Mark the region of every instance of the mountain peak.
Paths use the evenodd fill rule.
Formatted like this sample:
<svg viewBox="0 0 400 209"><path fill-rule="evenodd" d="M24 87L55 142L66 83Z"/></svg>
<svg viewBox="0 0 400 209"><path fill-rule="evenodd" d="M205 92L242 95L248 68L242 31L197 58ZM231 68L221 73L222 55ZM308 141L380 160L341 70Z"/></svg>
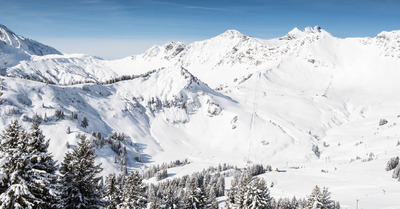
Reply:
<svg viewBox="0 0 400 209"><path fill-rule="evenodd" d="M0 24L0 31L1 29L5 31L11 32L13 32L4 25Z"/></svg>
<svg viewBox="0 0 400 209"><path fill-rule="evenodd" d="M11 42L9 35L14 36L16 36L16 34L8 28L5 26L1 24L0 25L0 41L2 41L8 44L10 44L10 40Z"/></svg>
<svg viewBox="0 0 400 209"><path fill-rule="evenodd" d="M392 31L383 31L379 33L376 37L377 38L386 38L384 39L396 38L400 37L400 30L396 30Z"/></svg>
<svg viewBox="0 0 400 209"><path fill-rule="evenodd" d="M303 29L302 31L306 33L320 33L322 32L322 28L321 27L317 25L318 26L312 27L310 27L310 26Z"/></svg>
<svg viewBox="0 0 400 209"><path fill-rule="evenodd" d="M2 45L3 51L5 51L9 52L15 50L25 53L29 55L39 55L39 56L51 54L62 54L62 53L51 47L38 42L31 39L26 38L22 36L18 35L4 25L0 24L0 41L4 43L4 45Z"/></svg>
<svg viewBox="0 0 400 209"><path fill-rule="evenodd" d="M296 27L289 32L285 37L282 38L286 39L290 39L299 38L311 35L330 34L324 30L319 26L318 25L314 27L305 27L305 28L301 30Z"/></svg>
<svg viewBox="0 0 400 209"><path fill-rule="evenodd" d="M289 32L288 34L297 34L301 33L310 34L315 34L320 33L324 30L319 26L315 26L315 27L308 26L301 30L296 27Z"/></svg>
<svg viewBox="0 0 400 209"><path fill-rule="evenodd" d="M170 41L169 43L168 41L168 43L164 45L165 50L169 51L170 50L177 48L185 48L185 44L181 42Z"/></svg>
<svg viewBox="0 0 400 209"><path fill-rule="evenodd" d="M236 30L231 30L233 29L229 30L228 30L218 36L219 37L234 39L235 38L241 38L246 37L245 35Z"/></svg>

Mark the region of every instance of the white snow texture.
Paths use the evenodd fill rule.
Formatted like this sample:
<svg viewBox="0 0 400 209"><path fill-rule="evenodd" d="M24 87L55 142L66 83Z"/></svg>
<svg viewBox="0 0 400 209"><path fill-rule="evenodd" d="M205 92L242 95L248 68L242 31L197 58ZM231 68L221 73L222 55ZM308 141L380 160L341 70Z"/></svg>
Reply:
<svg viewBox="0 0 400 209"><path fill-rule="evenodd" d="M2 131L12 119L19 119L25 128L30 128L28 120L36 115L49 118L40 124L45 136L50 139L50 150L58 162L62 161L64 154L68 149L66 145L74 146L81 135L99 131L104 137L116 132L127 135L127 170L138 169L154 164L187 158L193 163L167 171L177 177L223 162L241 166L256 163L268 164L288 172L270 172L260 176L275 186L269 189L273 197L305 197L317 185L328 187L334 200L339 201L343 208L356 208L356 198L360 208L399 208L400 182L391 178L392 173L385 171L386 161L400 155L400 146L395 146L400 138L400 69L400 31L383 32L372 38L338 38L317 26L302 30L295 28L283 37L266 40L246 36L235 30L230 30L216 37L186 45L178 42L171 42L161 46L154 46L144 53L117 60L104 60L92 56L77 54L62 54L53 48L15 34L4 26L0 24L0 122ZM103 163L104 174L118 172L118 163L114 163L114 152L107 146L97 150L98 161ZM66 119L58 120L53 116L56 110L63 110ZM89 126L85 128L79 125L83 116L89 120ZM77 120L70 119L71 111L78 114ZM379 119L386 119L389 123L379 126ZM134 159L141 152L142 164ZM316 145L319 149L319 156L312 151ZM67 126L72 131L66 134Z"/></svg>

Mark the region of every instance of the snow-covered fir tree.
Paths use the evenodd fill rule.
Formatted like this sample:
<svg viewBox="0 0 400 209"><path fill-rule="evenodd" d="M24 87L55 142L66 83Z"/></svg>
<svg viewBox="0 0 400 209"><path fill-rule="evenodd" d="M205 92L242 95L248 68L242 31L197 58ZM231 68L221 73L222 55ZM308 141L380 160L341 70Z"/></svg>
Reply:
<svg viewBox="0 0 400 209"><path fill-rule="evenodd" d="M231 208L240 208L244 207L244 192L246 191L245 189L250 182L251 181L251 177L246 172L244 173L240 173L235 176L234 175L234 180L232 182L232 187L230 192L230 196L232 197L228 197L229 202L227 203L229 204Z"/></svg>
<svg viewBox="0 0 400 209"><path fill-rule="evenodd" d="M0 192L3 193L9 186L8 184L10 176L11 171L9 170L11 169L8 164L12 157L14 152L18 151L17 149L20 142L19 137L20 139L20 128L17 120L13 120L7 127L3 132L1 135L0 146L0 155L2 164L1 169L2 176L1 187Z"/></svg>
<svg viewBox="0 0 400 209"><path fill-rule="evenodd" d="M81 140L75 148L70 152L66 153L60 169L61 176L60 181L62 185L61 194L61 202L60 207L67 209L102 208L104 202L102 199L102 189L99 183L102 178L97 176L102 170L101 166L95 164L95 151L93 146L85 136L81 136Z"/></svg>
<svg viewBox="0 0 400 209"><path fill-rule="evenodd" d="M161 208L161 200L162 200L161 196L158 192L158 190L155 185L152 184L147 187L147 197L149 205L149 207L147 208L153 209L157 209Z"/></svg>
<svg viewBox="0 0 400 209"><path fill-rule="evenodd" d="M1 137L1 159L3 162L1 168L1 173L3 174L2 185L3 190L0 199L0 208L55 208L57 204L56 190L57 176L55 172L57 169L52 155L48 153L48 140L45 140L37 122L33 124L31 133L28 135L23 129L21 130L16 119L7 128Z"/></svg>
<svg viewBox="0 0 400 209"><path fill-rule="evenodd" d="M394 157L390 159L387 163L386 167L386 171L394 170L393 171L392 178L397 179L399 179L400 182L400 168L399 157L397 156L398 157Z"/></svg>
<svg viewBox="0 0 400 209"><path fill-rule="evenodd" d="M207 205L208 205L210 209L217 209L219 208L218 203L216 198L216 194L214 189L209 189L207 194L207 198L208 202Z"/></svg>
<svg viewBox="0 0 400 209"><path fill-rule="evenodd" d="M277 203L276 204L276 209L296 209L297 207L293 205L292 204L291 200L288 198L284 198L282 199L283 198L279 199Z"/></svg>
<svg viewBox="0 0 400 209"><path fill-rule="evenodd" d="M291 201L291 207L294 209L298 208L300 205L299 201L297 200L295 196L294 196Z"/></svg>
<svg viewBox="0 0 400 209"><path fill-rule="evenodd" d="M26 145L27 135L25 131L21 130L17 120L13 120L8 126L1 136L1 156L2 164L1 168L2 178L2 193L0 196L0 207L3 208L17 208L15 209L31 208L35 207L34 199L35 197L29 189L26 181L23 176L23 172L26 171L26 167L28 163L24 154L24 149Z"/></svg>
<svg viewBox="0 0 400 209"><path fill-rule="evenodd" d="M120 146L119 153L119 169L125 176L127 173L127 168L126 161L127 163L126 154L126 145L125 145L121 147Z"/></svg>
<svg viewBox="0 0 400 209"><path fill-rule="evenodd" d="M247 209L263 209L272 208L274 207L270 204L272 199L269 194L269 190L266 183L264 179L256 178L244 187L241 187L238 189L243 191L239 193L243 195L240 199L244 200L243 201L242 206L241 204L240 208Z"/></svg>
<svg viewBox="0 0 400 209"><path fill-rule="evenodd" d="M160 209L176 209L180 208L180 199L178 194L177 193L177 188L172 189L171 187L168 187L163 195L161 202Z"/></svg>
<svg viewBox="0 0 400 209"><path fill-rule="evenodd" d="M84 116L83 115L81 123L81 127L86 128L89 124L89 120Z"/></svg>
<svg viewBox="0 0 400 209"><path fill-rule="evenodd" d="M121 196L120 186L115 175L116 174L111 174L106 177L105 184L104 192L103 196L106 202L106 208L109 209L116 209L118 204L122 203L121 202L120 196Z"/></svg>
<svg viewBox="0 0 400 209"><path fill-rule="evenodd" d="M232 209L235 205L235 193L236 195L235 188L233 187L231 187L230 191L227 193L226 206L227 209Z"/></svg>
<svg viewBox="0 0 400 209"><path fill-rule="evenodd" d="M142 178L137 171L136 172L132 172L126 179L121 198L122 201L118 206L119 209L137 209L146 208L147 206L147 199L145 196L146 189L144 184L142 182Z"/></svg>
<svg viewBox="0 0 400 209"><path fill-rule="evenodd" d="M315 209L336 209L336 205L334 201L330 199L330 193L326 187L325 186L321 192L321 189L317 186L315 186L312 192L307 198L306 204L306 208Z"/></svg>
<svg viewBox="0 0 400 209"><path fill-rule="evenodd" d="M54 208L58 202L56 184L57 186L58 175L56 175L57 167L52 155L48 152L49 142L48 138L46 141L38 123L33 123L28 142L27 147L27 151L30 157L31 169L28 170L27 175L32 178L32 182L30 186L35 196L41 196L45 204L44 208Z"/></svg>
<svg viewBox="0 0 400 209"><path fill-rule="evenodd" d="M387 163L385 170L388 171L395 169L399 163L399 158L398 156L396 157L392 157Z"/></svg>
<svg viewBox="0 0 400 209"><path fill-rule="evenodd" d="M193 183L192 183L189 191L184 199L184 208L191 209L204 209L209 208L207 204L207 198L202 188L198 187Z"/></svg>

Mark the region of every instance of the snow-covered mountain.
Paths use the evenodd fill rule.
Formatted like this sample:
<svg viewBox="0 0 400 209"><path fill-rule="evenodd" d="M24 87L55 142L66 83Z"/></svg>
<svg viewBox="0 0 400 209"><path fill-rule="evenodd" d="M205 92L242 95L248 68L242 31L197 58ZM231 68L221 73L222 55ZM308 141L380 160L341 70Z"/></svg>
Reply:
<svg viewBox="0 0 400 209"><path fill-rule="evenodd" d="M368 197L372 196L384 200L391 200L400 193L397 184L384 169L388 159L400 154L400 146L396 146L400 136L399 99L398 95L400 70L400 31L383 32L372 38L338 38L319 27L309 27L302 30L295 28L283 37L266 40L246 36L235 30L230 30L213 38L188 44L173 42L151 48L144 53L118 60L104 60L86 55L63 55L54 49L17 35L5 27L0 26L0 61L5 64L0 69L2 76L0 98L1 128L14 118L24 121L23 126L28 128L30 120L42 120L41 126L46 136L51 139L50 148L59 162L68 149L65 144L74 145L82 134L108 137L115 132L124 134L128 169L139 169L150 164L187 158L193 163L172 171L178 176L213 165L225 162L241 166L253 163L262 163L285 169L286 173L265 173L266 180L275 184L270 193L279 197L303 196L317 184L329 186L335 198L345 207L353 207L354 199L362 199L365 207L394 208L395 203L378 204ZM104 174L118 171L119 160L115 160L117 153L112 145L98 146L98 160L103 162ZM307 180L301 187L290 184L293 179L297 181ZM85 128L80 125L83 117L89 119L89 126ZM385 119L389 122L383 125L379 124L380 119ZM137 161L138 156L142 157L142 162ZM61 110L66 117L60 117ZM71 132L67 134L67 126Z"/></svg>
<svg viewBox="0 0 400 209"><path fill-rule="evenodd" d="M22 36L16 34L5 26L0 24L0 39L2 42L2 51L6 51L6 48L13 48L17 50L19 50L29 55L34 55L41 56L51 54L61 54L60 52L55 49L51 47L38 42L31 39L28 39Z"/></svg>
<svg viewBox="0 0 400 209"><path fill-rule="evenodd" d="M14 65L19 63L19 61L29 59L30 56L39 56L53 54L61 54L60 52L53 48L35 41L16 34L5 26L0 24L0 70Z"/></svg>

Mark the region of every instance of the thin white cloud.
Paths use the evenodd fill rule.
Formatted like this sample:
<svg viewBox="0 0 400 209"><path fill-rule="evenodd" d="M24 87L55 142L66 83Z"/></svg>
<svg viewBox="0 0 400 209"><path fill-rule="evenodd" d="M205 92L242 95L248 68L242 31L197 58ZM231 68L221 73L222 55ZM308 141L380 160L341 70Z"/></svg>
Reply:
<svg viewBox="0 0 400 209"><path fill-rule="evenodd" d="M171 40L146 40L116 39L108 39L86 38L52 38L40 40L41 42L51 46L64 53L70 54L77 53L85 54L100 57L108 60L125 58L126 57L133 55L141 54L151 47L155 45L164 45ZM185 43L190 43L190 39L188 42L185 41Z"/></svg>
<svg viewBox="0 0 400 209"><path fill-rule="evenodd" d="M215 11L231 11L233 10L229 8L225 8L209 7L193 6L183 6L183 8L188 9L204 10Z"/></svg>
<svg viewBox="0 0 400 209"><path fill-rule="evenodd" d="M163 5L177 7L184 9L200 10L217 11L232 11L236 10L235 8L225 7L207 7L194 5L186 4L182 4L170 2L162 1L147 1L147 2L160 5Z"/></svg>

